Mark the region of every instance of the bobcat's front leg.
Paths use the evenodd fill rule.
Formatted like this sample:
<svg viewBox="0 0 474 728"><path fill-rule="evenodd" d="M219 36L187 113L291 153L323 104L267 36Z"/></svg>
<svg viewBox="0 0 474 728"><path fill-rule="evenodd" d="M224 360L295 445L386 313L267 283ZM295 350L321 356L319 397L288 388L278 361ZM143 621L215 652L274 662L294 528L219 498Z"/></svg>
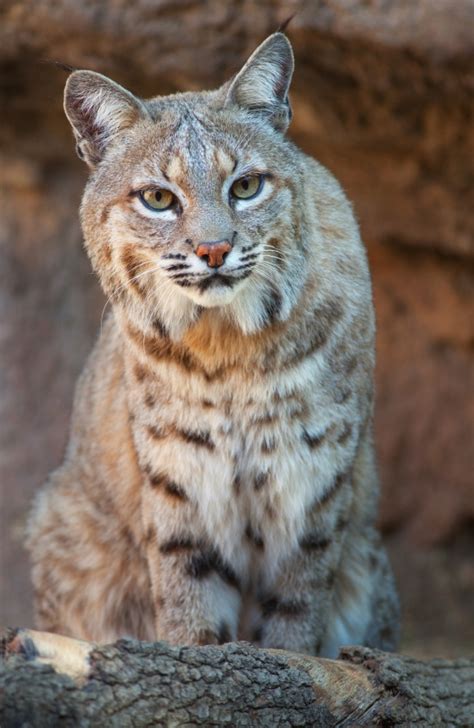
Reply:
<svg viewBox="0 0 474 728"><path fill-rule="evenodd" d="M199 529L199 515L182 484L176 483L163 473L148 475L144 488L142 504L147 554L156 618L156 637L177 644L220 644L236 639L240 606L240 579L233 569L204 535L204 529Z"/></svg>
<svg viewBox="0 0 474 728"><path fill-rule="evenodd" d="M325 497L307 510L304 526L298 543L279 567L276 576L269 581L264 582L259 595L260 624L257 629L258 641L264 647L271 647L318 655L323 645L329 621L335 583L338 577L339 565L350 497L350 477L347 473L335 477L333 486L328 489ZM270 563L264 566L264 572L272 572Z"/></svg>

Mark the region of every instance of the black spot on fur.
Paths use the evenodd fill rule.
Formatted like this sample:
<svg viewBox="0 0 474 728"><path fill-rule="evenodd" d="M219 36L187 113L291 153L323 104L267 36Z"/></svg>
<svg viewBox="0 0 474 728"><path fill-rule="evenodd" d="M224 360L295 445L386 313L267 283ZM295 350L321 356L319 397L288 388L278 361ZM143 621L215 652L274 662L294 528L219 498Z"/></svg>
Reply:
<svg viewBox="0 0 474 728"><path fill-rule="evenodd" d="M325 432L323 433L313 435L309 434L305 428L303 431L303 439L306 443L311 449L315 449L321 445L325 438Z"/></svg>
<svg viewBox="0 0 474 728"><path fill-rule="evenodd" d="M252 636L252 642L260 643L262 641L263 635L264 630L262 625L260 625L253 631Z"/></svg>
<svg viewBox="0 0 474 728"><path fill-rule="evenodd" d="M218 640L219 644L224 644L232 641L231 631L229 625L223 621L219 627Z"/></svg>
<svg viewBox="0 0 474 728"><path fill-rule="evenodd" d="M189 500L183 488L177 484L173 481L166 481L164 487L167 494L175 497L182 500Z"/></svg>
<svg viewBox="0 0 474 728"><path fill-rule="evenodd" d="M122 252L121 261L126 270L129 282L136 292L143 298L145 294L145 291L143 287L145 283L140 273L142 266L141 261L134 253L130 246Z"/></svg>
<svg viewBox="0 0 474 728"><path fill-rule="evenodd" d="M307 336L303 337L297 344L294 351L284 363L287 368L297 363L302 359L310 356L326 344L333 331L335 324L343 317L343 309L341 303L336 299L326 301L313 311L311 325Z"/></svg>
<svg viewBox="0 0 474 728"><path fill-rule="evenodd" d="M252 418L252 424L258 426L269 425L275 422L278 418L278 414L275 412L266 412L259 416Z"/></svg>
<svg viewBox="0 0 474 728"><path fill-rule="evenodd" d="M233 481L233 489L235 494L239 496L241 489L241 479L239 474L236 474Z"/></svg>
<svg viewBox="0 0 474 728"><path fill-rule="evenodd" d="M307 604L301 600L296 599L283 600L273 596L262 601L260 606L261 606L262 615L266 618L275 615L291 618L301 616L307 612Z"/></svg>
<svg viewBox="0 0 474 728"><path fill-rule="evenodd" d="M155 404L155 399L150 393L146 393L145 397L144 398L144 402L145 406L149 408L153 408Z"/></svg>
<svg viewBox="0 0 474 728"><path fill-rule="evenodd" d="M349 439L352 434L352 428L351 424L346 422L345 424L344 422L344 427L337 439L338 444L343 444Z"/></svg>
<svg viewBox="0 0 474 728"><path fill-rule="evenodd" d="M277 290L272 290L264 299L263 301L265 317L265 325L270 325L274 323L277 319L280 313L283 301L281 294Z"/></svg>
<svg viewBox="0 0 474 728"><path fill-rule="evenodd" d="M188 498L186 492L180 485L169 479L164 474L158 473L160 474L152 474L149 476L150 484L153 488L162 489L164 493L178 500L186 501Z"/></svg>
<svg viewBox="0 0 474 728"><path fill-rule="evenodd" d="M192 556L185 569L187 574L192 578L200 580L205 578L214 572L218 574L221 579L229 585L240 591L240 582L236 574L230 565L226 563L216 549L212 548L206 550L204 547L201 552Z"/></svg>
<svg viewBox="0 0 474 728"><path fill-rule="evenodd" d="M152 326L154 330L158 332L161 337L168 337L168 331L166 327L158 317L155 317L153 321L152 322Z"/></svg>
<svg viewBox="0 0 474 728"><path fill-rule="evenodd" d="M156 440L160 440L166 437L166 432L158 427L152 426L148 426L147 429L148 434L154 439Z"/></svg>
<svg viewBox="0 0 474 728"><path fill-rule="evenodd" d="M345 402L349 398L351 394L351 389L343 387L338 387L335 391L333 396L335 404L341 404Z"/></svg>
<svg viewBox="0 0 474 728"><path fill-rule="evenodd" d="M146 379L148 375L147 369L140 364L136 363L133 369L133 372L136 379L140 382L144 381L145 377Z"/></svg>
<svg viewBox="0 0 474 728"><path fill-rule="evenodd" d="M348 517L344 514L342 515L341 515L336 523L335 528L335 532L339 533L343 531L348 527L349 521Z"/></svg>
<svg viewBox="0 0 474 728"><path fill-rule="evenodd" d="M205 578L214 571L214 559L213 554L210 550L209 552L201 552L193 556L189 561L186 567L186 573L192 578L200 580Z"/></svg>
<svg viewBox="0 0 474 728"><path fill-rule="evenodd" d="M209 432L197 432L181 430L177 430L177 432L182 439L189 443L193 444L197 446L204 447L211 451L215 450L215 445L212 440Z"/></svg>
<svg viewBox="0 0 474 728"><path fill-rule="evenodd" d="M277 449L277 443L275 439L276 438L270 438L264 437L261 447L261 452L264 454L269 454L273 452Z"/></svg>
<svg viewBox="0 0 474 728"><path fill-rule="evenodd" d="M258 491L262 489L267 483L269 478L269 473L267 472L261 472L256 476L254 486L255 490Z"/></svg>
<svg viewBox="0 0 474 728"><path fill-rule="evenodd" d="M331 539L326 537L321 536L316 533L309 533L304 536L300 541L300 547L305 550L310 551L316 551L321 552L325 550L329 547L331 543Z"/></svg>
<svg viewBox="0 0 474 728"><path fill-rule="evenodd" d="M152 544L155 540L156 536L156 531L155 527L151 526L150 526L145 533L144 540L146 546L148 546Z"/></svg>
<svg viewBox="0 0 474 728"><path fill-rule="evenodd" d="M349 472L343 472L336 475L332 484L327 490L324 494L319 500L319 505L323 505L330 501L334 495L338 492L342 485L348 481L349 477Z"/></svg>
<svg viewBox="0 0 474 728"><path fill-rule="evenodd" d="M159 550L162 554L166 555L179 553L185 551L191 550L195 548L195 544L193 540L189 538L178 538L172 539L163 543L159 546Z"/></svg>
<svg viewBox="0 0 474 728"><path fill-rule="evenodd" d="M240 591L240 581L237 576L235 572L230 565L225 562L219 557L217 557L215 567L217 572L224 582Z"/></svg>
<svg viewBox="0 0 474 728"><path fill-rule="evenodd" d="M260 534L256 533L253 529L250 523L246 526L245 534L246 538L258 549L264 549L264 542Z"/></svg>

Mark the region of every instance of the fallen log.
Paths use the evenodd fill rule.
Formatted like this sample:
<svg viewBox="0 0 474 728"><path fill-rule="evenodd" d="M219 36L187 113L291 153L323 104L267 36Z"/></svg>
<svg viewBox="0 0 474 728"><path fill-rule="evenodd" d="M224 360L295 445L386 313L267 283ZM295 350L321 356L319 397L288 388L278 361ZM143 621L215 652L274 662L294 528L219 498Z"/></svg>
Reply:
<svg viewBox="0 0 474 728"><path fill-rule="evenodd" d="M344 647L338 660L317 658L279 650L259 649L247 643L230 643L221 647L176 647L163 642L149 643L123 639L111 645L98 645L42 632L9 629L4 632L0 644L0 724L2 728L99 727L141 728L147 726L322 726L474 726L474 659L420 661L409 657L361 647Z"/></svg>

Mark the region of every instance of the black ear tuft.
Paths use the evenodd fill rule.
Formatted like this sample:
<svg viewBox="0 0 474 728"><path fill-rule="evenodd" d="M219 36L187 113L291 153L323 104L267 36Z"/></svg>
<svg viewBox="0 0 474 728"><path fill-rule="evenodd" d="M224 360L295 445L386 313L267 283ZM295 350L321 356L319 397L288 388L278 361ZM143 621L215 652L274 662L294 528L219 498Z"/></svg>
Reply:
<svg viewBox="0 0 474 728"><path fill-rule="evenodd" d="M281 23L276 32L284 33L296 14L296 13L291 14L286 20Z"/></svg>

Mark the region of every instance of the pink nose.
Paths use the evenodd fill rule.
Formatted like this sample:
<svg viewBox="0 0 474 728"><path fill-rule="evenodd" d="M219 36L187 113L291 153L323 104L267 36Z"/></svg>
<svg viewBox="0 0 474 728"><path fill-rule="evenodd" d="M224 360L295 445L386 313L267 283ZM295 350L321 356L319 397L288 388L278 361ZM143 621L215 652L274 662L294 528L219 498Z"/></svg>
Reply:
<svg viewBox="0 0 474 728"><path fill-rule="evenodd" d="M208 266L212 268L220 267L224 263L225 257L233 247L227 240L210 243L201 243L196 250L196 254L201 258L206 259Z"/></svg>

